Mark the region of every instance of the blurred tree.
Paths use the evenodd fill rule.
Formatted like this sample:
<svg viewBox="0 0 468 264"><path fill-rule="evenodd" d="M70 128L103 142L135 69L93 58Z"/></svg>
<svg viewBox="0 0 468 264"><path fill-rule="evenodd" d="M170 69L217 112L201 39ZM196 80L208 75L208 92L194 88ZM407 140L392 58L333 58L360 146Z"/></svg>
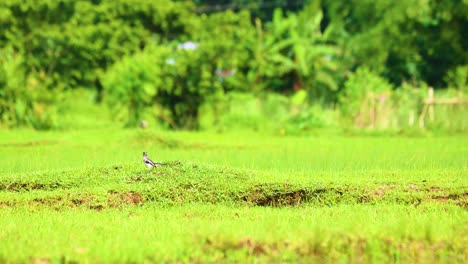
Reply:
<svg viewBox="0 0 468 264"><path fill-rule="evenodd" d="M250 87L246 86L246 75L249 69L249 64L252 59L251 47L255 44L255 29L250 22L250 13L247 11L242 11L235 13L230 10L222 12L214 13L210 15L203 15L193 18L190 39L200 44L200 47L207 53L206 57L215 69L215 73L225 92L236 90L250 91Z"/></svg>
<svg viewBox="0 0 468 264"><path fill-rule="evenodd" d="M286 92L296 91L304 88L310 90L317 89L321 87L328 89L337 90L337 85L332 74L336 67L333 57L337 52L336 47L327 43L326 35L321 32L320 25L322 14L311 7L306 9L297 15L291 14L284 16L282 11L278 8L275 12L272 22L266 25L266 30L263 30L261 22L257 19L257 32L258 36L256 48L254 51L255 56L255 60L251 62L251 71L250 78L256 86L268 87Z"/></svg>
<svg viewBox="0 0 468 264"><path fill-rule="evenodd" d="M164 109L159 115L162 121L175 128L185 128L194 129L198 128L199 107L209 101L213 106L227 92L237 90L248 91L245 80L246 66L250 60L249 45L254 42L254 29L250 23L250 14L246 11L236 13L229 11L196 17L192 17L189 27L191 34L186 37L191 41L166 43L161 43L150 46L143 52L129 57L118 63L107 72L104 79L104 86L109 97L110 105L127 105L128 120L130 125L135 125L139 120L141 113L146 106L155 103Z"/></svg>
<svg viewBox="0 0 468 264"><path fill-rule="evenodd" d="M358 68L367 68L372 75L384 77L397 87L403 82L424 83L437 87L454 86L460 91L466 90L466 66L468 62L467 20L468 16L468 2L464 0L429 0L389 1L353 0L347 2L326 0L308 2L287 0L266 1L226 0L218 1L204 0L182 1L111 0L75 1L35 0L0 0L0 45L1 49L0 90L1 123L8 126L27 125L46 128L54 125L54 104L64 90L77 87L92 87L112 105L126 106L129 115L124 118L131 124L139 120L142 110L154 104L163 109L166 122L177 128L197 128L199 106L207 103L214 108L227 92L254 92L256 96L272 91L290 94L299 90L307 90L307 98L320 98L332 102L338 98L339 90Z"/></svg>
<svg viewBox="0 0 468 264"><path fill-rule="evenodd" d="M23 1L9 0L0 2L0 14L3 14L0 29L0 45L9 44L18 52L24 54L26 72L39 72L51 80L49 85L60 89L81 86L94 86L100 75L108 66L119 60L122 56L136 52L156 38L167 40L177 38L186 33L186 20L191 5L187 3L176 3L168 0L154 1L137 0L67 1L43 0L27 0Z"/></svg>
<svg viewBox="0 0 468 264"><path fill-rule="evenodd" d="M450 70L445 77L444 81L448 84L448 88L454 89L459 91L460 92L468 93L468 65L460 65L462 66L458 66L455 68Z"/></svg>
<svg viewBox="0 0 468 264"><path fill-rule="evenodd" d="M39 129L49 129L57 126L57 108L55 105L59 97L58 91L49 89L47 81L43 75L32 73L28 74L25 72L24 59L22 55L15 52L11 47L0 50L0 127L13 127L30 126Z"/></svg>
<svg viewBox="0 0 468 264"><path fill-rule="evenodd" d="M148 51L126 56L112 66L102 78L105 91L105 100L111 106L115 119L119 119L126 122L127 126L136 126L140 121L144 108L152 105L155 97L164 89L168 87L162 83L163 70L162 69L164 60L170 52L170 49L165 47L157 47L157 49L151 49L151 53Z"/></svg>
<svg viewBox="0 0 468 264"><path fill-rule="evenodd" d="M460 0L427 1L423 0L399 1L382 1L360 0L342 1L322 0L322 7L325 12L325 19L321 26L326 26L332 22L334 26L333 38L345 52L345 63L352 69L360 65L364 65L383 75L397 85L407 79L421 79L431 85L440 87L445 85L443 78L448 70L454 66L467 63L468 57L467 49L468 43L463 36L467 35L468 2Z"/></svg>
<svg viewBox="0 0 468 264"><path fill-rule="evenodd" d="M175 129L198 129L198 118L200 105L223 92L221 84L217 79L210 55L212 51L210 46L202 46L189 41L184 46L173 47L174 45L162 44L148 47L142 52L129 56L109 69L104 76L105 99L116 111L116 117L127 121L127 125L134 126L139 122L144 108L154 105L160 106L161 110L158 116L164 123Z"/></svg>
<svg viewBox="0 0 468 264"><path fill-rule="evenodd" d="M369 120L364 117L374 110L375 106L369 109L369 105L373 105L375 100L380 97L380 100L388 101L386 94L392 90L392 85L385 79L376 74L367 68L363 67L357 70L356 72L351 74L345 83L344 89L340 92L339 96L340 108L342 115L346 122L350 122L356 126L363 127L374 124L369 124Z"/></svg>
<svg viewBox="0 0 468 264"><path fill-rule="evenodd" d="M305 0L193 0L194 4L197 6L196 10L200 13L207 13L224 11L228 9L234 11L245 10L249 10L253 18L258 18L263 21L269 21L272 19L273 15L275 9L279 8L286 12L296 12L302 9L307 1Z"/></svg>

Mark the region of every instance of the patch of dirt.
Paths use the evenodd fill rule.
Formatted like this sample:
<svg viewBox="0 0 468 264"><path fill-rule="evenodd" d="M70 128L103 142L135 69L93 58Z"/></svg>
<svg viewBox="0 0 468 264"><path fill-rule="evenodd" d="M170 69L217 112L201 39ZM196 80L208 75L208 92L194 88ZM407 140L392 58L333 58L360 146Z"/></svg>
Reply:
<svg viewBox="0 0 468 264"><path fill-rule="evenodd" d="M351 186L344 186L340 188L336 188L332 187L315 189L311 188L278 184L266 184L264 185L258 185L247 191L241 196L241 200L257 206L269 206L273 207L290 206L294 206L306 203L311 203L324 206L343 203L367 203L388 201L411 205L418 205L425 200L420 197L412 195L411 192L400 194L403 196L392 195L392 192L397 191L398 187L390 185L382 185L373 190L365 189L357 189Z"/></svg>
<svg viewBox="0 0 468 264"><path fill-rule="evenodd" d="M141 205L144 203L144 199L141 194L134 192L123 192L109 191L106 196L103 197L94 195L85 195L73 196L69 194L65 196L52 197L42 198L35 198L27 204L31 207L41 206L45 206L52 207L57 209L64 208L68 208L83 207L92 210L100 211L104 209L113 208L119 208L123 206L132 206ZM13 206L9 204L5 206Z"/></svg>
<svg viewBox="0 0 468 264"><path fill-rule="evenodd" d="M35 264L48 264L52 262L51 259L47 258L35 258L31 259L31 262Z"/></svg>
<svg viewBox="0 0 468 264"><path fill-rule="evenodd" d="M250 202L258 206L271 206L275 207L284 206L292 206L300 204L306 202L306 194L305 190L298 190L294 191L284 192L277 190L270 194L267 194L260 191L254 192L248 195L243 197L243 201Z"/></svg>
<svg viewBox="0 0 468 264"><path fill-rule="evenodd" d="M119 207L123 205L139 205L143 204L143 198L141 194L134 192L127 192L121 193L113 191L109 191L108 194L107 203L110 208L114 208Z"/></svg>
<svg viewBox="0 0 468 264"><path fill-rule="evenodd" d="M145 181L148 178L143 175L135 175L133 176L132 176L126 179L126 182L129 183L133 183Z"/></svg>
<svg viewBox="0 0 468 264"><path fill-rule="evenodd" d="M432 201L443 203L445 203L454 202L456 205L466 209L468 209L468 192L466 193L459 194L439 195L433 196L429 199Z"/></svg>
<svg viewBox="0 0 468 264"><path fill-rule="evenodd" d="M31 207L41 206L42 207L44 206L56 208L67 207L77 207L82 205L91 200L91 198L73 198L69 196L71 195L68 195L64 197L59 196L55 197L36 198L30 201L29 201L28 205Z"/></svg>
<svg viewBox="0 0 468 264"><path fill-rule="evenodd" d="M436 186L433 186L428 189L429 190L433 192L440 192L441 190L441 188Z"/></svg>
<svg viewBox="0 0 468 264"><path fill-rule="evenodd" d="M389 243L389 245L393 245L399 251L403 253L409 253L411 252L416 255L423 255L423 257L426 252L431 252L434 254L439 251L444 251L444 249L451 248L445 242L441 241L435 241L431 242L422 240L409 240L409 241Z"/></svg>
<svg viewBox="0 0 468 264"><path fill-rule="evenodd" d="M290 243L286 241L277 241L273 242L257 241L249 238L236 241L214 240L206 239L203 245L202 249L205 254L213 254L213 251L223 253L218 255L220 262L234 251L250 256L262 257L273 260L283 252L288 252L288 262L294 262L298 260L298 256L303 261L309 258L315 259L314 263L321 258L325 258L329 261L334 257L351 252L358 262L370 262L373 258L373 246L376 242L369 243L365 238L343 236L327 242L314 241L295 243ZM424 260L434 260L441 256L447 256L448 253L453 257L463 257L463 247L441 241L411 240L396 240L392 238L381 238L379 245L382 253L392 259L396 249L401 255L401 260L419 260L418 263L428 263ZM321 263L325 261L318 261Z"/></svg>
<svg viewBox="0 0 468 264"><path fill-rule="evenodd" d="M419 191L419 187L415 184L412 183L408 185L408 188L411 190L415 191Z"/></svg>
<svg viewBox="0 0 468 264"><path fill-rule="evenodd" d="M468 210L468 200L464 200L466 201L458 201L455 203L456 205Z"/></svg>
<svg viewBox="0 0 468 264"><path fill-rule="evenodd" d="M242 201L251 203L257 206L269 206L273 207L290 206L296 206L307 202L310 198L315 197L328 191L325 189L318 189L312 190L290 186L288 185L283 186L279 186L272 184L266 184L264 185L258 185L253 188L245 193L241 198Z"/></svg>
<svg viewBox="0 0 468 264"><path fill-rule="evenodd" d="M468 208L468 193L464 193L458 194L454 193L450 194L452 190L434 186L419 186L415 184L410 184L403 186L399 186L383 184L376 189L367 192L356 197L356 203L370 203L383 201L387 199L390 201L398 203L419 206L421 203L428 202L453 203L464 208ZM415 195L415 193L419 193L422 195ZM393 192L397 192L397 194L393 194Z"/></svg>
<svg viewBox="0 0 468 264"><path fill-rule="evenodd" d="M368 202L375 198L378 198L383 197L387 194L390 193L396 189L398 187L394 184L391 184L385 183L379 185L378 189L372 192L368 195L363 196L361 199L364 202Z"/></svg>
<svg viewBox="0 0 468 264"><path fill-rule="evenodd" d="M164 166L174 167L178 167L182 165L182 162L177 160L175 161L171 161L164 164Z"/></svg>
<svg viewBox="0 0 468 264"><path fill-rule="evenodd" d="M99 204L95 205L89 205L89 207L88 208L92 210L99 211L101 211L106 208L104 207L106 206Z"/></svg>
<svg viewBox="0 0 468 264"><path fill-rule="evenodd" d="M6 181L4 182L0 182L0 191L7 191L18 192L22 191L43 190L51 190L56 189L62 187L62 185L61 184L56 182L52 183L46 183L24 182L10 182Z"/></svg>
<svg viewBox="0 0 468 264"><path fill-rule="evenodd" d="M374 193L374 195L380 197L385 195L386 191L385 189L381 188L377 189Z"/></svg>
<svg viewBox="0 0 468 264"><path fill-rule="evenodd" d="M269 243L267 242L257 241L250 239L243 239L239 241L213 241L208 238L205 242L204 249L209 250L214 249L223 251L225 255L229 250L245 250L248 255L253 255L257 256L264 255L279 255L280 251L290 246L289 242L275 242Z"/></svg>
<svg viewBox="0 0 468 264"><path fill-rule="evenodd" d="M67 258L64 256L58 258L52 259L45 257L31 257L29 258L29 262L35 264L41 264L58 263L77 264L78 262Z"/></svg>

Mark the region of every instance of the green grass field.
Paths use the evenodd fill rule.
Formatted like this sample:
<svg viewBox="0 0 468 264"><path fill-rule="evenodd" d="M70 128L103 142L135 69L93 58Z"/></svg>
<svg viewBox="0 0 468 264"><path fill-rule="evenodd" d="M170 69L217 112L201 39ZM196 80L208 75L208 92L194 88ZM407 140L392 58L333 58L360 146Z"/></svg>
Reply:
<svg viewBox="0 0 468 264"><path fill-rule="evenodd" d="M429 262L467 263L468 253L468 140L467 135L428 137L351 136L332 134L304 137L283 137L244 133L227 134L125 130L100 130L40 132L0 130L0 263L143 262L305 262ZM142 151L147 151L153 160L167 162L166 166L148 171L141 161Z"/></svg>

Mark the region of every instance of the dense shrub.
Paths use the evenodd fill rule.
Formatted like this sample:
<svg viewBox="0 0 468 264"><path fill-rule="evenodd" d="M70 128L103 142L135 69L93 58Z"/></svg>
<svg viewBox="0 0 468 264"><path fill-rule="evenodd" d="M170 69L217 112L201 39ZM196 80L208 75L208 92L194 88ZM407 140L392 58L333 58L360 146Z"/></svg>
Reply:
<svg viewBox="0 0 468 264"><path fill-rule="evenodd" d="M49 90L44 76L40 74L26 74L23 66L24 62L22 55L14 52L10 49L0 50L0 126L9 127L31 126L37 129L48 129L57 126L57 108L55 104L58 96L58 90Z"/></svg>
<svg viewBox="0 0 468 264"><path fill-rule="evenodd" d="M188 21L190 4L165 0L154 1L138 0L118 0L86 1L23 0L19 1L0 1L0 8L1 19L0 28L0 46L8 44L25 57L23 68L26 73L38 72L44 75L53 88L71 88L83 86L95 86L98 77L106 68L126 55L133 53L152 42L153 38L168 39L173 39L185 34Z"/></svg>
<svg viewBox="0 0 468 264"><path fill-rule="evenodd" d="M145 107L155 105L160 107L158 117L162 122L173 128L186 128L193 129L199 127L199 109L204 103L209 102L214 106L224 96L225 92L250 89L245 82L245 66L250 57L247 47L253 37L253 29L250 24L250 17L248 12L241 12L237 14L229 11L217 15L205 16L193 20L191 26L194 31L192 34L193 40L175 43L160 43L149 46L145 51L128 57L117 63L107 72L103 81L111 106L125 105L128 113L129 124L133 125L138 122ZM217 39L222 35L223 41Z"/></svg>
<svg viewBox="0 0 468 264"><path fill-rule="evenodd" d="M116 118L122 120L126 121L128 126L134 126L141 121L141 116L144 108L152 105L155 97L164 89L169 89L167 83L163 83L163 77L165 73L162 69L165 59L170 52L169 48L163 46L151 49L153 52L146 51L126 57L111 67L104 76L102 80L105 91L105 100L110 106Z"/></svg>
<svg viewBox="0 0 468 264"><path fill-rule="evenodd" d="M257 36L257 42L253 50L254 58L250 65L249 78L251 84L256 91L265 90L290 93L302 89L318 89L322 88L336 90L337 86L332 73L336 68L333 58L337 53L337 48L329 43L326 35L321 32L322 12L311 7L305 9L298 14L292 14L284 15L280 9L275 10L273 20L264 27L260 21L256 20Z"/></svg>
<svg viewBox="0 0 468 264"><path fill-rule="evenodd" d="M344 119L359 127L373 126L372 115L375 115L375 111L377 107L384 107L384 105L388 106L389 97L393 86L383 78L369 70L368 68L359 68L356 72L351 74L345 84L344 88L339 95L340 110Z"/></svg>
<svg viewBox="0 0 468 264"><path fill-rule="evenodd" d="M419 116L423 109L423 102L427 95L427 91L429 87L425 83L411 84L404 81L400 87L393 92L391 97L393 104L394 109L393 114L394 121L397 128L401 129L405 129L419 126L418 121Z"/></svg>
<svg viewBox="0 0 468 264"><path fill-rule="evenodd" d="M0 122L2 127L28 126L45 129L57 126L64 106L60 97L72 90L85 88L94 91L96 102L104 98L116 118L132 126L149 115L158 119L164 127L195 129L200 127L200 111L212 112L214 125L235 123L239 118L229 112L229 102L234 100L230 93L251 93L250 97L259 100L260 118L248 118L244 126L266 127L258 124L280 112L278 127L290 127L302 131L315 127L333 125L335 116L321 107L333 107L337 103L346 126L393 128L413 126L422 106L419 95L426 84L437 89L448 88L447 93L436 91L439 96L451 93L452 97L466 96L468 84L465 23L468 6L464 1L390 1L378 2L367 0L335 1L311 1L296 12L287 12L279 8L270 14L262 14L269 19L252 18L248 10L227 10L205 13L192 5L205 1L137 0L55 1L51 0L0 0L0 47L6 47L0 55ZM292 96L286 107L276 102L272 93L279 98ZM465 108L441 107L448 116ZM301 93L306 95L301 105L293 103ZM434 121L433 127L446 127L444 122L437 126Z"/></svg>
<svg viewBox="0 0 468 264"><path fill-rule="evenodd" d="M198 128L198 115L200 106L209 100L214 100L219 96L223 95L223 88L215 73L215 69L210 62L211 58L209 54L212 48L192 43L194 48L186 49L177 48L170 45L156 45L149 47L144 51L128 57L116 64L104 75L103 82L105 88L107 101L118 112L120 117L128 120L127 125L134 125L139 122L144 108L151 106L160 106L158 118L172 128ZM127 110L122 113L122 109Z"/></svg>
<svg viewBox="0 0 468 264"><path fill-rule="evenodd" d="M444 78L448 85L448 88L458 90L459 92L467 94L468 92L468 65L460 65L450 70Z"/></svg>
<svg viewBox="0 0 468 264"><path fill-rule="evenodd" d="M275 93L266 93L259 97L249 93L229 93L224 100L223 114L215 124L205 124L205 128L213 128L218 131L249 130L272 133L278 135L297 135L307 133L318 128L328 127L332 127L336 125L337 117L334 111L317 104L309 105L307 97L307 91L301 90L291 97L286 96ZM206 115L214 114L212 113L204 113L206 120Z"/></svg>

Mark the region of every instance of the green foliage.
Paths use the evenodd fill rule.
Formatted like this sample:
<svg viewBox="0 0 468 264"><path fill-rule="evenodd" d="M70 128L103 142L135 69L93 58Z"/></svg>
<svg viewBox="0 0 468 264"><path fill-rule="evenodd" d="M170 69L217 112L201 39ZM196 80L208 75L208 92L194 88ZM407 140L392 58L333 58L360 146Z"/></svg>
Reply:
<svg viewBox="0 0 468 264"><path fill-rule="evenodd" d="M185 21L188 15L188 9L190 5L164 0L156 2L140 0L100 1L79 1L30 0L26 1L3 1L0 5L0 11L6 15L2 21L3 29L0 33L0 45L7 43L11 45L25 57L25 72L39 72L45 75L52 87L71 88L82 86L94 86L101 73L109 66L127 54L131 54L152 42L152 37L169 39L185 33Z"/></svg>
<svg viewBox="0 0 468 264"><path fill-rule="evenodd" d="M101 105L95 103L97 92L89 89L82 88L80 89L74 89L68 90L61 95L60 101L56 103L57 107L60 111L59 115L60 119L58 123L58 128L65 130L93 129L104 128L120 128L121 123L115 122L117 118L110 118L116 116L116 108L104 107ZM115 112L111 112L112 109Z"/></svg>
<svg viewBox="0 0 468 264"><path fill-rule="evenodd" d="M303 89L317 89L323 87L334 90L338 88L333 76L329 73L336 68L331 57L337 53L336 47L327 43L326 36L321 32L320 25L322 18L322 13L310 7L297 14L290 14L285 17L280 9L276 9L272 21L266 25L266 29L265 33L259 20L256 21L257 33L257 43L254 51L255 59L252 63L250 75L250 79L255 87L259 86L265 88L270 88L271 90L288 91Z"/></svg>
<svg viewBox="0 0 468 264"><path fill-rule="evenodd" d="M8 50L2 50L2 56L0 59L0 108L1 119L4 126L11 126L20 123L19 119L24 119L25 112L26 110L20 98L16 104L15 100L17 97L17 92L16 88L19 87L23 88L25 85L25 75L22 71L21 65L22 61L21 58L15 58L13 54L6 51Z"/></svg>
<svg viewBox="0 0 468 264"><path fill-rule="evenodd" d="M432 120L426 117L426 122L427 128L435 132L456 133L464 132L468 131L468 104L463 103L461 104L439 104L434 106L434 119ZM435 91L435 98L451 98L466 99L468 94L462 92L463 87L455 88L456 86L452 88L440 91ZM462 73L458 72L461 76L466 75ZM458 80L462 80L460 77Z"/></svg>
<svg viewBox="0 0 468 264"><path fill-rule="evenodd" d="M117 106L118 111L126 107L128 125L134 125L139 122L144 108L154 105L161 106L158 116L162 121L173 128L198 128L198 112L201 105L208 100L214 99L218 96L222 96L223 92L222 86L215 75L215 70L210 63L211 47L192 43L198 47L193 50L186 50L166 45L156 45L147 49L143 52L130 56L111 68L104 77L103 81L110 106Z"/></svg>
<svg viewBox="0 0 468 264"><path fill-rule="evenodd" d="M445 77L445 81L448 85L449 88L458 90L459 91L466 94L468 93L468 65L461 65L449 71Z"/></svg>
<svg viewBox="0 0 468 264"><path fill-rule="evenodd" d="M269 118L278 121L277 112L284 109L279 105L275 104L273 111L269 112L269 117L265 117L263 110L264 102L251 93L239 93L231 92L223 99L223 112L217 123L215 124L215 128L219 131L223 132L244 130L259 131L263 131L267 130Z"/></svg>
<svg viewBox="0 0 468 264"><path fill-rule="evenodd" d="M195 25L191 34L191 40L200 44L200 48L205 55L207 60L205 63L209 64L214 68L214 72L222 86L224 91L251 91L251 87L246 85L246 75L251 58L251 49L255 44L255 29L251 24L251 19L249 11L241 11L237 13L228 10L228 11L207 15L202 15L194 21ZM222 35L222 41L219 39Z"/></svg>
<svg viewBox="0 0 468 264"><path fill-rule="evenodd" d="M358 120L366 109L369 100L374 100L374 96L384 95L388 93L392 90L392 86L388 81L366 68L359 68L356 72L351 74L345 84L344 88L340 93L338 98L342 115L345 119L354 123L359 122Z"/></svg>
<svg viewBox="0 0 468 264"><path fill-rule="evenodd" d="M162 77L164 73L162 69L165 59L171 50L165 47L156 47L152 53L144 52L126 57L115 64L105 74L102 81L105 91L105 97L107 102L117 118L125 120L128 126L134 126L140 122L142 113L145 107L151 106L155 97L164 89L171 89L164 81Z"/></svg>
<svg viewBox="0 0 468 264"><path fill-rule="evenodd" d="M3 49L0 54L0 126L9 127L31 126L37 129L48 129L57 126L57 109L55 105L57 98L57 90L50 91L47 87L47 79L40 75L32 74L26 74L24 70L24 60L21 55L14 52L10 49Z"/></svg>
<svg viewBox="0 0 468 264"><path fill-rule="evenodd" d="M310 104L306 90L300 90L291 97L289 97L275 93L268 93L258 97L248 93L230 93L224 98L222 114L218 121L214 124L205 125L204 128L210 128L220 132L230 132L247 130L278 135L297 135L306 134L319 128L332 127L336 125L337 117L335 111L326 108L316 103ZM213 113L204 113L206 119L206 115L213 115Z"/></svg>
<svg viewBox="0 0 468 264"><path fill-rule="evenodd" d="M294 1L286 0L274 0L270 1L260 0L193 0L192 2L197 6L196 11L201 12L210 13L214 11L222 11L226 9L236 10L243 10L247 9L251 12L253 17L261 19L263 21L271 21L275 8L281 8L288 12L297 12L308 2L303 0Z"/></svg>
<svg viewBox="0 0 468 264"><path fill-rule="evenodd" d="M171 116L173 128L198 128L199 107L206 101L214 98L223 94L223 90L215 75L215 70L210 61L213 57L210 57L211 47L200 45L196 50L177 50L172 53L173 57L169 58L174 60L174 64L166 65L166 80L164 83L167 88L155 99L161 106L169 110Z"/></svg>
<svg viewBox="0 0 468 264"><path fill-rule="evenodd" d="M279 131L280 135L300 135L314 130L315 129L334 126L337 120L336 116L332 109L328 109L316 102L312 103L309 97L311 93L304 90L299 90L289 99L289 110L287 118L282 122Z"/></svg>
<svg viewBox="0 0 468 264"><path fill-rule="evenodd" d="M376 2L369 0L354 0L343 2L329 0L304 2L292 7L288 1L280 0L272 2L238 0L219 2L243 8L213 12L206 4L214 5L214 1L191 1L101 0L97 1L8 0L0 2L0 47L8 47L3 60L13 53L18 62L5 62L0 73L0 89L4 98L0 98L1 122L2 127L31 126L43 129L62 126L58 122L65 106L55 102L69 90L81 88L93 90L98 104L104 97L117 119L132 127L141 119L158 119L164 127L195 129L200 127L200 111L212 111L214 125L219 124L226 113L226 103L229 93L252 93L254 98L268 98L271 92L289 96L306 89L307 95L299 116L292 117L291 122L303 127L331 124L328 110L318 111L317 104L330 109L337 103L345 118L364 128L373 111L386 112L387 123L381 128L402 127L402 112L395 119L391 115L406 109L417 112L421 110L409 101L387 94L380 99L390 98L395 105L379 103L380 110L362 100L363 95L348 91L355 89L347 77L355 75L356 69L366 68L389 81L397 90L409 83L425 83L431 87L457 89L460 97L466 94L467 80L465 28L468 6L466 1L429 1L421 0ZM293 112L289 107L279 108L281 112ZM350 99L338 96L350 93ZM193 45L187 50L184 45ZM314 110L308 109L311 102Z"/></svg>
<svg viewBox="0 0 468 264"><path fill-rule="evenodd" d="M162 121L173 128L188 128L193 129L199 127L199 110L202 105L207 102L214 104L223 97L225 92L237 90L246 90L243 68L249 58L247 46L254 33L249 23L250 17L248 12L242 12L238 14L227 12L210 16L204 16L192 21L192 40L177 45L169 44L157 44L141 53L126 59L121 63L109 70L107 79L112 79L103 82L107 92L112 94L113 104L120 103L126 106L130 115L129 121L133 125L139 121L144 107L154 104L161 107L158 116ZM222 34L225 41L218 41L216 37Z"/></svg>
<svg viewBox="0 0 468 264"><path fill-rule="evenodd" d="M394 84L398 85L406 80L417 79L436 87L444 87L443 78L448 70L467 61L465 34L466 15L468 11L468 3L462 0L424 1L419 0L403 1L382 1L362 0L342 1L324 0L321 5L326 14L326 20L334 27L333 40L345 51L343 64L348 64L348 68L359 66L368 66L377 73L382 74Z"/></svg>
<svg viewBox="0 0 468 264"><path fill-rule="evenodd" d="M306 134L317 129L330 127L334 127L336 124L336 120L337 120L335 112L322 106L318 104L314 104L316 105L308 106L308 105L302 108L301 111L292 113L283 126L284 130L280 128L279 133L282 135L297 135Z"/></svg>
<svg viewBox="0 0 468 264"><path fill-rule="evenodd" d="M419 126L418 120L419 116L423 109L423 102L427 95L427 91L429 87L426 84L422 83L416 86L405 82L397 89L392 94L391 98L393 102L394 110L394 117L397 123L397 127L401 129L409 129L414 128Z"/></svg>

